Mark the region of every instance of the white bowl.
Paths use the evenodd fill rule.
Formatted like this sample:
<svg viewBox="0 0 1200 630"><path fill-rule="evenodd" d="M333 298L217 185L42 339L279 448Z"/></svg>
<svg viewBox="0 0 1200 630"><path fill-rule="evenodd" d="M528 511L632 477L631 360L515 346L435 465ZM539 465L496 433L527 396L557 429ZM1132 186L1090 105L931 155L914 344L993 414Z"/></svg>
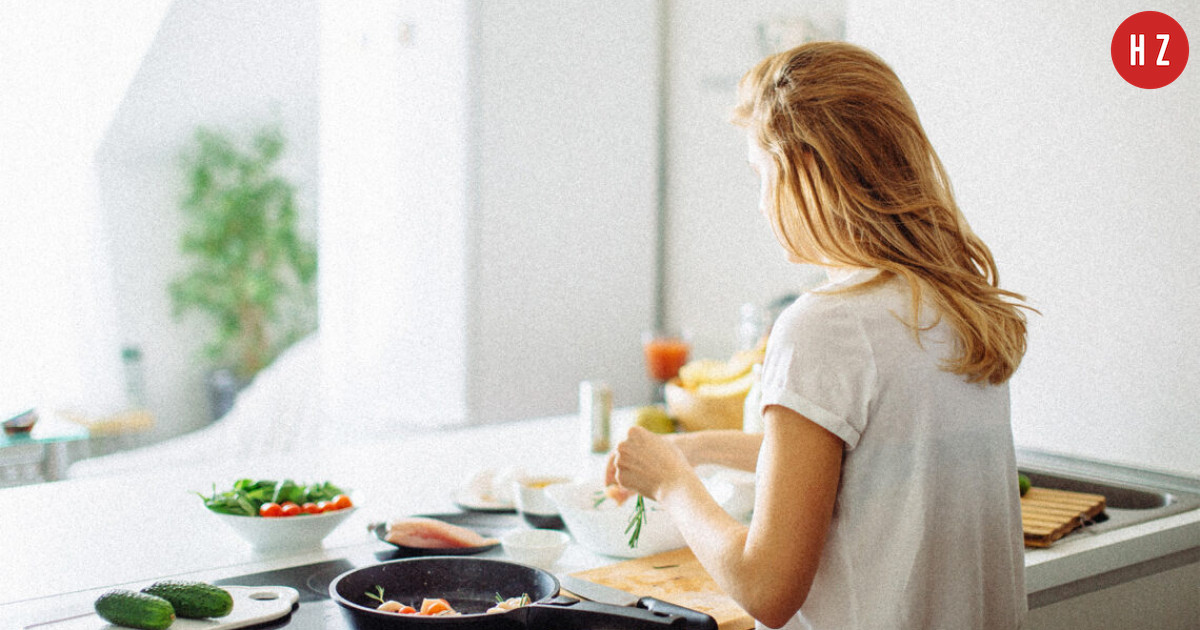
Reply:
<svg viewBox="0 0 1200 630"><path fill-rule="evenodd" d="M548 486L572 481L569 477L555 475L522 476L512 482L516 510L531 527L546 529L562 529L564 525L556 506L549 498L545 491Z"/></svg>
<svg viewBox="0 0 1200 630"><path fill-rule="evenodd" d="M351 515L357 510L358 506L316 514L305 514L287 517L271 517L245 516L225 514L208 510L215 517L235 532L255 549L260 551L286 549L307 549L320 547L323 540Z"/></svg>
<svg viewBox="0 0 1200 630"><path fill-rule="evenodd" d="M562 555L570 540L570 536L563 531L548 529L516 529L504 535L501 539L501 545L510 558L516 562L544 569L550 569Z"/></svg>
<svg viewBox="0 0 1200 630"><path fill-rule="evenodd" d="M626 528L633 514L636 502L633 496L618 507L611 498L597 504L599 498L603 496L604 485L597 481L583 481L548 486L545 492L556 505L570 533L580 545L596 553L621 558L636 558L683 547L686 543L667 512L650 499L645 500L647 518L642 527L637 548L631 548Z"/></svg>
<svg viewBox="0 0 1200 630"><path fill-rule="evenodd" d="M714 473L708 476L702 477L703 484L720 506L729 514L736 519L744 523L748 523L752 515L755 501L755 477L753 472L742 471L730 469L718 469Z"/></svg>

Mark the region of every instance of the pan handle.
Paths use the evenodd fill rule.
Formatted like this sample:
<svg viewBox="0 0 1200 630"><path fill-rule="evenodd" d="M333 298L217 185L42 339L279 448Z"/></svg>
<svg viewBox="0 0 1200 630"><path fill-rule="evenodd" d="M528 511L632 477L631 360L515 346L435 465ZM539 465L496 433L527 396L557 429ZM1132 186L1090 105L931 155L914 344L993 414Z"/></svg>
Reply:
<svg viewBox="0 0 1200 630"><path fill-rule="evenodd" d="M652 597L642 597L638 602L638 606L653 612L679 616L685 619L684 627L688 630L718 630L718 624L714 618L702 612Z"/></svg>
<svg viewBox="0 0 1200 630"><path fill-rule="evenodd" d="M527 627L531 630L589 630L605 628L619 628L623 630L657 630L665 628L686 629L687 619L678 615L653 611L637 607L619 606L579 600L562 596L556 597L527 606Z"/></svg>

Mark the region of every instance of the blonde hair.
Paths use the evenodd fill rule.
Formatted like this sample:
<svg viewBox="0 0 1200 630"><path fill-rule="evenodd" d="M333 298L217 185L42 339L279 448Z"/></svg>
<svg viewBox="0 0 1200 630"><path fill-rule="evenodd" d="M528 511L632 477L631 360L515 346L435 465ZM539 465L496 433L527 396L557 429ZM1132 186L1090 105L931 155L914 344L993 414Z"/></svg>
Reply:
<svg viewBox="0 0 1200 630"><path fill-rule="evenodd" d="M907 281L913 296L910 326L919 340L921 301L926 295L940 317L946 317L958 335L956 353L943 365L946 371L966 375L971 382L1003 383L1014 373L1026 350L1026 326L1021 295L999 288L997 267L989 248L972 232L954 199L947 174L922 128L914 106L897 76L882 60L867 50L842 42L814 42L765 58L742 78L733 122L746 127L774 163L774 196L767 213L778 241L800 262L877 268L883 271L869 286L898 275Z"/></svg>

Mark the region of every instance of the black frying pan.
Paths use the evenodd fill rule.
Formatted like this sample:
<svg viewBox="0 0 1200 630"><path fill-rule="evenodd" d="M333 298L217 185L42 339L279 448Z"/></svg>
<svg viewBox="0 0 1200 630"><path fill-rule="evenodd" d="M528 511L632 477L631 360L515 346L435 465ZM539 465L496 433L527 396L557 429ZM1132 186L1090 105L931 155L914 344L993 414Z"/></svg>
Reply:
<svg viewBox="0 0 1200 630"><path fill-rule="evenodd" d="M663 628L688 628L689 617L714 624L709 616L681 607L686 616L583 601L558 596L560 582L550 573L533 567L500 560L454 556L436 556L400 559L348 571L335 578L329 586L330 596L341 608L354 627L360 630L388 630L462 628L481 630L535 629L554 630L610 629L617 630L657 630ZM375 610L378 603L366 595L374 592L376 586L384 587L385 597L419 608L423 598L445 598L462 616L444 617L403 615ZM499 595L504 598L527 594L533 604L501 613L486 613Z"/></svg>

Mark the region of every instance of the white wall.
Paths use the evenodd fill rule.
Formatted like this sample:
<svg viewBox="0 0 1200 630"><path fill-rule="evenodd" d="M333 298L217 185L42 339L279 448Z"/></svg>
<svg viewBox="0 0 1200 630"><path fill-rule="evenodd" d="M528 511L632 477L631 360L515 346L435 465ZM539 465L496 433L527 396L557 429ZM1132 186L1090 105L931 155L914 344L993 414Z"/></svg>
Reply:
<svg viewBox="0 0 1200 630"><path fill-rule="evenodd" d="M929 133L947 165L964 211L997 256L1003 286L1025 293L1042 314L1031 318L1029 353L1013 382L1014 431L1019 445L1200 474L1200 337L1200 282L1196 254L1200 239L1200 115L1200 77L1194 60L1175 83L1159 90L1143 90L1124 83L1111 64L1109 45L1118 24L1144 6L1116 0L1051 4L1026 2L1001 5L925 1L900 7L882 0L854 0L849 21L849 38L872 47L890 61L911 91ZM1200 26L1200 4L1177 0L1155 4L1195 34Z"/></svg>
<svg viewBox="0 0 1200 630"><path fill-rule="evenodd" d="M0 313L0 417L35 405L44 409L67 408L100 415L118 410L125 403L120 367L120 348L107 251L93 236L101 221L93 155L108 123L155 32L168 4L164 1L144 2L121 11L63 0L16 0L0 5L0 91L0 271L0 289L7 303Z"/></svg>
<svg viewBox="0 0 1200 630"><path fill-rule="evenodd" d="M96 155L97 175L104 205L105 244L112 258L120 342L141 346L149 407L156 414L158 436L168 436L201 426L211 417L202 379L209 366L200 353L211 324L196 312L178 321L172 317L167 285L186 268L178 249L184 223L179 206L184 186L180 155L192 146L197 125L226 130L246 140L263 125L278 121L289 143L279 168L297 187L302 231L313 238L316 229L317 137L317 0L228 4L200 2L173 2L110 122Z"/></svg>
<svg viewBox="0 0 1200 630"><path fill-rule="evenodd" d="M797 293L824 275L815 268L788 263L757 208L759 180L747 164L745 132L728 121L740 76L774 48L762 39L763 33L804 19L820 31L838 34L845 9L842 0L723 2L718 0L670 2L670 73L668 123L666 311L668 321L692 332L694 356L725 358L735 349L740 304L751 302L764 306L782 294Z"/></svg>
<svg viewBox="0 0 1200 630"><path fill-rule="evenodd" d="M321 149L320 311L326 405L332 425L360 437L441 423L462 423L466 418L466 230L469 184L467 65L470 53L467 2L428 1L399 4L391 2L347 3L321 1L321 65L320 69Z"/></svg>
<svg viewBox="0 0 1200 630"><path fill-rule="evenodd" d="M578 381L589 378L610 380L619 401L640 401L649 390L642 375L638 333L651 320L655 162L656 50L653 4L630 1L617 8L578 2L537 5L521 2L422 3L358 5L355 11L334 3L322 4L322 136L321 321L329 409L371 431L462 422L478 423L570 412L578 407Z"/></svg>
<svg viewBox="0 0 1200 630"><path fill-rule="evenodd" d="M579 381L589 378L609 382L617 405L643 402L650 392L642 364L639 333L653 322L657 162L658 28L656 3L642 0L542 2L488 0L476 3L474 71L477 121L471 137L479 156L473 226L470 344L471 404L476 420L491 421L576 411Z"/></svg>

